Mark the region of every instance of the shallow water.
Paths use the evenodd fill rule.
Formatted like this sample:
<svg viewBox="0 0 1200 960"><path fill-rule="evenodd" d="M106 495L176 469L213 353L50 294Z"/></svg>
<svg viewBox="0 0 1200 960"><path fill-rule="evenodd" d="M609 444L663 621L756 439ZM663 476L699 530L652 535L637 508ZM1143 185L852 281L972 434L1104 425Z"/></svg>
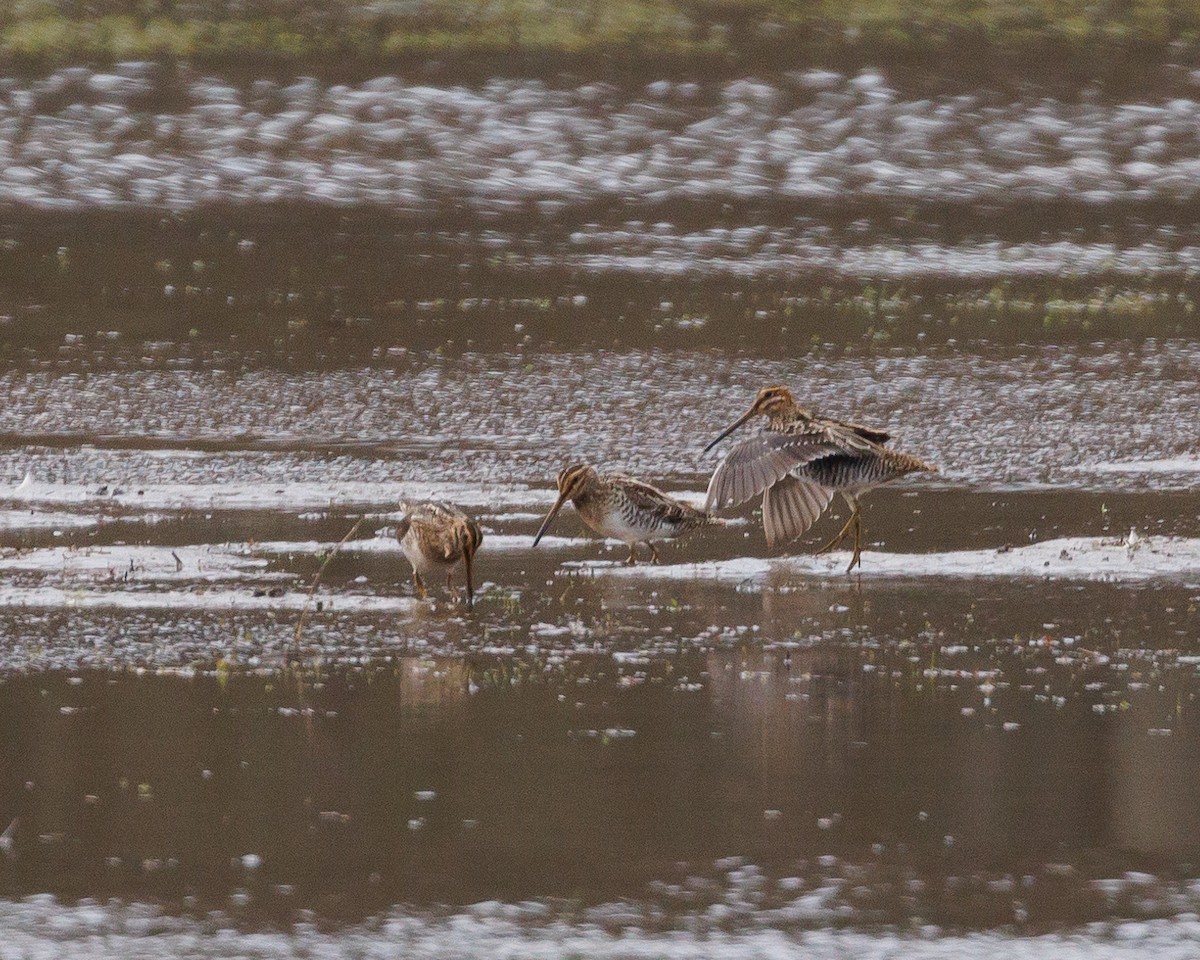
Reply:
<svg viewBox="0 0 1200 960"><path fill-rule="evenodd" d="M286 237L277 226L166 220L119 236L119 222L13 220L0 247L0 822L0 922L20 956L378 956L894 956L1194 956L1200 899L1196 764L1200 748L1200 462L1194 410L1200 405L1190 234L1152 220L1114 228L1062 214L1047 231L978 213L974 222L863 221L838 226L659 223L414 230L309 212ZM624 567L625 548L589 536L568 508L536 551L530 546L560 467L580 458L636 474L698 504L717 457L700 451L769 381L786 383L823 412L889 427L898 446L941 467L868 496L862 573L846 577L847 553L812 554L840 525L841 503L802 542L771 554L751 505L663 552L663 566ZM393 531L401 498L451 498L483 524L476 607L415 597ZM361 519L359 533L323 568L329 550ZM905 286L919 260L934 276Z"/></svg>
<svg viewBox="0 0 1200 960"><path fill-rule="evenodd" d="M870 955L917 933L913 951L950 949L962 931L1003 929L988 948L1120 956L1126 934L1185 951L1192 927L1128 925L1195 911L1197 789L1200 544L1193 420L1199 359L1190 340L850 349L819 345L800 357L662 347L384 355L368 363L169 369L86 333L3 372L0 681L0 815L15 822L0 884L28 953L69 950L100 934L133 956L152 932L204 955L279 949L341 950L302 924L340 925L361 943L405 942L419 956L443 924L521 951L575 946L586 955L701 954L716 944L756 953L772 943ZM665 567L620 567L623 549L584 536L569 510L541 548L529 548L559 464L581 456L634 471L697 498L711 464L698 449L744 406L760 382L792 382L822 409L890 425L900 446L940 463L943 473L872 494L862 577L842 574L847 556L770 558L753 513L665 550ZM477 607L415 600L390 528L399 498L435 495L457 500L485 524ZM57 933L33 933L44 895L159 904L133 926L118 906L82 906L61 914ZM323 554L364 514L360 536L329 564L312 605L305 597ZM1023 940L1019 936L1115 921L1075 942ZM808 941L832 924L862 941ZM208 937L225 926L244 931L228 944ZM824 519L806 549L835 529Z"/></svg>

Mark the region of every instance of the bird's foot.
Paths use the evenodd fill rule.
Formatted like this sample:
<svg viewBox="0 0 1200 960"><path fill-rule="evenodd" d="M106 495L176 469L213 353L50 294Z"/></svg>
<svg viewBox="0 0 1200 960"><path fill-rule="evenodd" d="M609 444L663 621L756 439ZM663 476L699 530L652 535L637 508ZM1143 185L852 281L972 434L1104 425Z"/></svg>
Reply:
<svg viewBox="0 0 1200 960"><path fill-rule="evenodd" d="M840 535L835 537L820 548L815 551L814 555L823 555L832 551L837 548L844 539L844 535Z"/></svg>
<svg viewBox="0 0 1200 960"><path fill-rule="evenodd" d="M827 543L823 547L816 551L816 555L821 555L830 552L840 545L848 534L854 521L853 513L838 533Z"/></svg>

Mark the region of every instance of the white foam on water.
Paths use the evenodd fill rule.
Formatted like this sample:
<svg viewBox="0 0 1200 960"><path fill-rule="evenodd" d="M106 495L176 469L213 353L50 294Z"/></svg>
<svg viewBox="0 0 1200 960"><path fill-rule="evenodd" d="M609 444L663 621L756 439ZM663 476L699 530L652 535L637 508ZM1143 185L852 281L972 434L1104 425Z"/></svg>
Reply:
<svg viewBox="0 0 1200 960"><path fill-rule="evenodd" d="M339 511L354 508L385 508L380 517L398 518L404 514L396 508L399 501L446 500L471 511L484 511L499 520L541 521L552 506L556 495L551 487L519 484L392 482L302 482L279 484L118 484L101 494L97 485L46 483L27 477L20 485L0 490L0 503L56 507L71 506L168 511L225 510ZM696 507L704 505L705 491L672 491L671 496ZM39 515L28 510L8 510L14 518L29 517L31 525ZM99 522L99 518L79 516L80 520ZM0 529L3 525L4 511L0 511ZM62 513L44 515L63 517ZM43 525L53 525L48 518Z"/></svg>
<svg viewBox="0 0 1200 960"><path fill-rule="evenodd" d="M216 545L184 546L132 546L113 545L0 551L0 571L15 571L57 574L69 580L141 582L146 581L208 581L252 578L261 579L285 577L290 575L264 573L269 561L246 555L235 547Z"/></svg>
<svg viewBox="0 0 1200 960"><path fill-rule="evenodd" d="M343 482L329 483L305 482L278 484L122 484L101 495L95 485L45 483L27 477L21 484L0 492L0 503L57 506L112 506L129 509L188 511L203 510L275 510L298 511L376 507L394 509L399 500L449 500L465 508L493 510L511 506L549 509L553 502L552 491L521 484L458 484L407 482Z"/></svg>
<svg viewBox="0 0 1200 960"><path fill-rule="evenodd" d="M103 515L85 515L73 513L53 512L49 513L26 509L0 509L0 531L43 530L51 529L74 530L91 528L113 519Z"/></svg>
<svg viewBox="0 0 1200 960"><path fill-rule="evenodd" d="M544 536L536 549L532 546L533 535L516 535L487 533L479 550L480 559L491 553L511 553L535 550L554 550L575 549L585 546L587 541L581 539L551 536ZM268 541L237 545L235 549L253 555L283 555L296 553L319 554L335 547L335 542L307 541ZM399 541L393 536L380 535L375 537L348 541L341 546L339 552L344 553L394 554L403 557Z"/></svg>
<svg viewBox="0 0 1200 960"><path fill-rule="evenodd" d="M168 915L148 904L85 901L69 905L45 894L18 901L0 901L0 927L5 933L5 955L34 960L158 960L163 957L216 958L305 958L331 960L370 957L374 960L490 960L497 957L543 960L577 957L583 960L802 960L961 960L975 956L1003 960L1193 960L1200 952L1200 922L1194 916L1101 924L1066 932L1024 936L1002 931L947 934L932 926L918 931L823 929L789 932L768 927L732 932L720 930L651 932L632 925L610 932L598 924L561 921L538 923L519 916L521 905L481 904L447 916L429 916L397 910L366 924L325 931L310 923L285 930L247 930L219 913L200 920Z"/></svg>
<svg viewBox="0 0 1200 960"><path fill-rule="evenodd" d="M1062 538L1016 547L983 550L915 553L862 552L862 566L852 575L883 579L996 577L1135 582L1158 578L1200 578L1200 538L1142 537L1132 545L1114 538ZM585 561L563 564L567 567L599 574L651 579L706 580L734 583L750 581L760 584L773 574L827 578L843 577L851 555L841 550L830 554L767 558L738 558L708 562L670 565L615 566Z"/></svg>
<svg viewBox="0 0 1200 960"><path fill-rule="evenodd" d="M319 556L335 547L333 542L303 541L163 546L117 545L0 550L0 573L33 573L48 578L37 586L6 584L0 591L0 609L76 609L107 608L131 610L298 610L304 606L306 592L303 587L276 597L253 595L254 588L209 588L215 584L243 581L257 584L298 579L296 573L269 570L269 557L293 554ZM331 590L318 594L326 609L350 613L392 612L411 609L415 601L405 596L362 596ZM340 546L340 553L390 555L404 565L400 544L393 536L379 536L346 542ZM493 535L486 538L480 555L533 550L531 536ZM586 540L546 536L537 549L551 551L586 547ZM146 590L148 586L174 585L174 590Z"/></svg>
<svg viewBox="0 0 1200 960"><path fill-rule="evenodd" d="M566 569L583 573L626 576L634 578L680 580L712 580L728 583L736 583L763 578L786 561L749 557L679 564L654 565L644 562L631 566L619 561L601 560L569 561L561 565Z"/></svg>
<svg viewBox="0 0 1200 960"><path fill-rule="evenodd" d="M216 588L191 591L153 591L122 589L109 590L48 587L20 588L0 587L0 610L59 610L110 609L131 611L158 610L221 612L264 611L300 611L308 601L307 591L289 591L280 596L255 596L251 589L235 590ZM371 596L320 591L309 605L316 617L315 602L321 601L324 613L355 613L408 612L419 602L410 596Z"/></svg>
<svg viewBox="0 0 1200 960"><path fill-rule="evenodd" d="M1190 456L1132 461L1116 461L1078 467L1078 469L1099 473L1130 474L1175 474L1200 473L1200 457Z"/></svg>

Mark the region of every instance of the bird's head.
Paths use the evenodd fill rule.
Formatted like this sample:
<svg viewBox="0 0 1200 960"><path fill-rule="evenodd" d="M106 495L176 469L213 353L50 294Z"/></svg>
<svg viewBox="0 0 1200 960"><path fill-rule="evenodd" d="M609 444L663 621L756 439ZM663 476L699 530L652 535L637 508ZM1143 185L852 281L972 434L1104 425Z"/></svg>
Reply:
<svg viewBox="0 0 1200 960"><path fill-rule="evenodd" d="M597 476L597 470L592 466L585 463L576 463L568 466L559 471L556 482L560 497L566 499L573 499L581 495L590 484Z"/></svg>
<svg viewBox="0 0 1200 960"><path fill-rule="evenodd" d="M763 387L758 393L748 413L748 418L759 415L771 416L788 412L797 406L793 395L787 387L779 385Z"/></svg>
<svg viewBox="0 0 1200 960"><path fill-rule="evenodd" d="M597 478L597 471L590 465L583 463L576 463L568 466L561 470L557 477L558 498L547 515L535 537L533 546L536 546L550 527L555 517L568 499L574 500L580 497Z"/></svg>
<svg viewBox="0 0 1200 960"><path fill-rule="evenodd" d="M787 387L776 385L762 388L758 393L751 407L736 421L711 442L703 451L706 453L740 427L757 416L777 417L794 410L798 407L791 392Z"/></svg>
<svg viewBox="0 0 1200 960"><path fill-rule="evenodd" d="M463 557L467 599L468 607L473 605L474 590L473 585L473 568L474 558L483 540L483 533L478 523L471 519L465 519L456 524L454 535L456 543L460 550Z"/></svg>

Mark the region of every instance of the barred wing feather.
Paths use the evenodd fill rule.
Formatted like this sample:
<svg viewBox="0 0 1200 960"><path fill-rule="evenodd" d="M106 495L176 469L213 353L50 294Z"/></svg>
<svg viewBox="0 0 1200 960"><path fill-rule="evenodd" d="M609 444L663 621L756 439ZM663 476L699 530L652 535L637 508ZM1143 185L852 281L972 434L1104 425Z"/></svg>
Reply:
<svg viewBox="0 0 1200 960"><path fill-rule="evenodd" d="M692 520L705 520L706 513L676 499L653 486L624 475L611 475L611 481L620 485L630 502L639 510L659 513L666 520L676 523Z"/></svg>
<svg viewBox="0 0 1200 960"><path fill-rule="evenodd" d="M786 477L795 468L832 454L842 452L843 446L833 440L825 429L790 433L764 430L755 437L743 441L732 448L716 469L708 487L705 509L710 510L742 503L753 498Z"/></svg>
<svg viewBox="0 0 1200 960"><path fill-rule="evenodd" d="M814 524L829 504L834 491L819 485L787 475L764 491L762 504L764 529L769 547L801 536Z"/></svg>
<svg viewBox="0 0 1200 960"><path fill-rule="evenodd" d="M453 521L464 521L469 519L465 513L457 506L447 501L401 501L398 506L406 515L406 519L410 522L414 520L418 522L441 524L449 523Z"/></svg>

